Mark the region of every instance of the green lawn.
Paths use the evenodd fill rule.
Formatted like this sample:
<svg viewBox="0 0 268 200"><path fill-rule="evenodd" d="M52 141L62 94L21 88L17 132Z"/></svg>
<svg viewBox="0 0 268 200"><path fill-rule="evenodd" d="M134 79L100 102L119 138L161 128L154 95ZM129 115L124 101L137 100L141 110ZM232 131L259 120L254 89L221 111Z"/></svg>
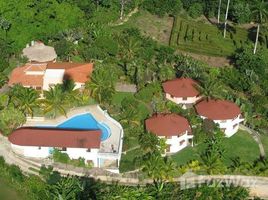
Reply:
<svg viewBox="0 0 268 200"><path fill-rule="evenodd" d="M247 161L251 162L258 158L259 158L259 149L257 144L249 134L243 131L240 131L230 138L225 138L223 143L226 151L225 156L225 162L227 165L230 164L231 160L230 159L237 156L241 157L241 159ZM195 147L188 147L177 153L172 156L175 162L179 164L179 165L184 164L191 160L196 159L200 160L199 159L198 153L203 151L205 147L205 145L204 144L200 144ZM267 141L268 143L268 138Z"/></svg>
<svg viewBox="0 0 268 200"><path fill-rule="evenodd" d="M135 165L135 159L138 155L142 155L141 154L139 147L138 149L133 150L126 153L127 154L122 154L121 160L120 163L120 173L121 173L134 170L139 167Z"/></svg>
<svg viewBox="0 0 268 200"><path fill-rule="evenodd" d="M252 35L252 33L245 29L240 28L235 26L229 31L227 31L226 38L223 38L223 31L216 26L206 23L189 19L179 16L178 15L175 19L170 40L170 45L182 50L190 52L212 56L229 56L233 54L237 48L239 48L245 45L245 43L252 43L254 42L249 40L249 34Z"/></svg>
<svg viewBox="0 0 268 200"><path fill-rule="evenodd" d="M112 104L115 105L121 104L121 103L124 98L129 96L133 96L133 93L125 92L116 92L113 96L112 100Z"/></svg>
<svg viewBox="0 0 268 200"><path fill-rule="evenodd" d="M9 183L0 178L0 199L3 200L18 200L27 199L24 197L25 196L21 194L17 191L11 186L10 187Z"/></svg>

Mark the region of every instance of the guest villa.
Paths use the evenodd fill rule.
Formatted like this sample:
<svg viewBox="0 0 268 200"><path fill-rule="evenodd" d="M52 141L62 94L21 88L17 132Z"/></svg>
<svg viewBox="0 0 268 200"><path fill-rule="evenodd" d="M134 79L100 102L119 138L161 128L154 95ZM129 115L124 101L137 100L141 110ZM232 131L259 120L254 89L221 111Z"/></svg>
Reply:
<svg viewBox="0 0 268 200"><path fill-rule="evenodd" d="M187 119L176 114L155 114L150 118L145 121L145 123L147 131L151 132L155 134L160 138L165 138L167 146L166 153L175 153L181 150L187 146L188 144L192 145L192 140L193 136L191 133L191 128Z"/></svg>
<svg viewBox="0 0 268 200"><path fill-rule="evenodd" d="M244 120L241 114L241 110L240 109L235 103L225 100L204 100L202 101L196 105L196 110L198 114L199 114L201 118L206 119L206 118L214 121L214 123L218 124L220 128L225 134L227 137L231 137L233 135L237 132L239 128L239 124Z"/></svg>
<svg viewBox="0 0 268 200"><path fill-rule="evenodd" d="M183 106L183 108L187 108L187 106L194 104L199 100L200 100L201 96L199 96L199 93L196 88L197 82L189 78L178 78L176 79L167 81L162 84L165 94L167 99L172 101L177 104L179 104Z"/></svg>

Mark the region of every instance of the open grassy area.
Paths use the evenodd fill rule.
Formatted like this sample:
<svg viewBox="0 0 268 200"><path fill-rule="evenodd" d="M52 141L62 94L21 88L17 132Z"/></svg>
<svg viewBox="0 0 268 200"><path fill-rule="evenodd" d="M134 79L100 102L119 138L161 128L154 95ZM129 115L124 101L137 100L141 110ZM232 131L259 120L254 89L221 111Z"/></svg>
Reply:
<svg viewBox="0 0 268 200"><path fill-rule="evenodd" d="M182 16L178 15L174 21L173 17L163 16L165 17L159 17L141 9L141 10L130 18L128 22L123 25L115 28L136 27L140 29L143 34L153 38L154 39L163 44L170 45L182 51L211 56L229 56L233 54L237 48L239 48L248 43L253 45L255 34L255 29L250 30L236 26L229 27L225 38L223 38L223 30L219 28L215 25L210 24L207 20L204 22L205 19L201 20L193 20L186 16Z"/></svg>
<svg viewBox="0 0 268 200"><path fill-rule="evenodd" d="M24 195L21 194L17 191L10 185L9 184L9 183L4 180L0 178L0 199L3 200L21 200L26 199Z"/></svg>
<svg viewBox="0 0 268 200"><path fill-rule="evenodd" d="M243 131L240 131L230 138L225 138L223 143L226 150L225 157L225 162L228 166L230 163L232 158L239 156L242 160L251 162L258 158L259 158L259 149L257 144L249 134ZM199 156L198 154L204 150L205 146L204 144L201 144L194 147L188 147L177 153L172 156L172 157L176 163L180 164L184 164L191 160L195 159L199 160Z"/></svg>
<svg viewBox="0 0 268 200"><path fill-rule="evenodd" d="M245 43L254 43L249 40L249 35L252 35L252 33L245 29L233 26L227 31L226 38L223 38L223 31L215 25L210 24L199 21L195 21L190 19L182 18L181 16L177 16L175 19L170 40L170 45L184 51L213 56L229 56L233 54L237 48L239 48L245 45Z"/></svg>

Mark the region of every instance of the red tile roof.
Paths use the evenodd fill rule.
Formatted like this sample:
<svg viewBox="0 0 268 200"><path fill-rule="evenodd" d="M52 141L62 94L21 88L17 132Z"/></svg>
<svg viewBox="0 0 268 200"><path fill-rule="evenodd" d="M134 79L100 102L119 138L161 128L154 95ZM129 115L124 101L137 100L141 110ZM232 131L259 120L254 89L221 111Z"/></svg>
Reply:
<svg viewBox="0 0 268 200"><path fill-rule="evenodd" d="M197 82L190 78L178 78L176 79L167 81L162 84L164 91L169 94L175 97L194 97L198 95L199 95L199 93L195 87L195 86L197 83Z"/></svg>
<svg viewBox="0 0 268 200"><path fill-rule="evenodd" d="M189 133L190 131L191 133L191 128L187 119L176 114L157 114L153 116L145 121L145 125L148 132L149 131L159 136L176 136L184 134L187 129Z"/></svg>
<svg viewBox="0 0 268 200"><path fill-rule="evenodd" d="M28 127L24 127L16 130L11 134L10 134L8 138L11 143L16 145L23 146L32 146L51 147L55 147L78 148L99 148L101 140L101 130L74 130L62 129L40 128Z"/></svg>
<svg viewBox="0 0 268 200"><path fill-rule="evenodd" d="M30 71L29 68L30 66L32 69L31 65L26 65L24 66L15 68L12 72L9 79L8 85L11 86L15 84L21 84L24 86L35 86L42 87L43 85L43 75L27 75L26 76L25 71ZM40 69L39 66L38 69Z"/></svg>
<svg viewBox="0 0 268 200"><path fill-rule="evenodd" d="M210 101L203 100L196 105L196 110L199 115L206 117L213 120L223 120L232 119L240 114L241 112L240 108L234 103L226 100L208 100Z"/></svg>
<svg viewBox="0 0 268 200"><path fill-rule="evenodd" d="M66 62L60 63L54 63L51 62L47 63L29 63L22 67L18 67L13 70L10 77L9 82L8 84L11 86L18 83L22 84L24 86L43 86L43 75L28 75L24 72L29 71L41 71L47 69L65 69L65 76L64 74L65 79L73 79L75 83L76 82L80 83L84 83L87 81L93 70L93 64L91 63L70 63Z"/></svg>
<svg viewBox="0 0 268 200"><path fill-rule="evenodd" d="M54 63L50 62L47 66L47 69L65 69L65 78L68 79L73 79L74 81L75 82L84 83L86 82L93 71L93 63L79 63L61 62L63 63L58 62Z"/></svg>

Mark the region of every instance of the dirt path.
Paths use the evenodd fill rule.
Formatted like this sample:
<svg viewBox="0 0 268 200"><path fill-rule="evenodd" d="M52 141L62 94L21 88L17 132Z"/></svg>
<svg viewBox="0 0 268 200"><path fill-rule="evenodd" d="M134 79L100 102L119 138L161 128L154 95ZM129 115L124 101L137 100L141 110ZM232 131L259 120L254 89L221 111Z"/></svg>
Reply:
<svg viewBox="0 0 268 200"><path fill-rule="evenodd" d="M203 62L206 63L211 66L216 67L230 66L231 64L231 59L230 59L226 57L221 57L209 56L187 52L180 50L178 50L176 51L184 55L187 55L195 59Z"/></svg>
<svg viewBox="0 0 268 200"><path fill-rule="evenodd" d="M122 25L127 22L130 18L131 16L139 11L138 7L136 7L129 13L128 14L128 15L123 18L124 19L119 21L119 22L112 23L111 26L117 26Z"/></svg>

